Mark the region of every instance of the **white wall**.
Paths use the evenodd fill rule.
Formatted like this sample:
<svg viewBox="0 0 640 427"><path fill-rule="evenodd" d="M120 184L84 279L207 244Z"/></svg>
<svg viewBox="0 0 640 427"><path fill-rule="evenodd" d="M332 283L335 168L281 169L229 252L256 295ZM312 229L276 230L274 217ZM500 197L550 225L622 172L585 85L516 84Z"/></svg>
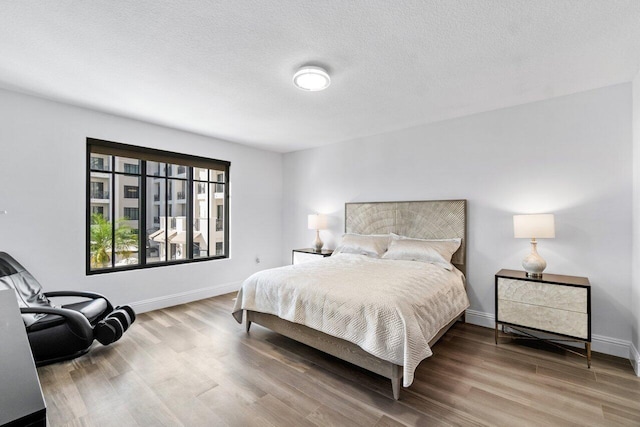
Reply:
<svg viewBox="0 0 640 427"><path fill-rule="evenodd" d="M632 111L633 131L633 213L633 235L632 270L632 290L631 305L634 316L632 327L632 339L633 345L630 351L630 357L636 373L640 377L640 268L640 71L636 76L632 83L633 87L633 107Z"/></svg>
<svg viewBox="0 0 640 427"><path fill-rule="evenodd" d="M631 137L631 84L623 84L578 94L369 137L315 149L284 154L284 240L283 261L290 261L290 250L297 247L308 247L314 236L306 227L306 215L316 211L331 215L332 228L321 235L329 247L335 246L344 229L344 202L446 199L468 199L468 286L473 317L479 323L491 323L494 310L494 274L501 268L521 269L521 261L530 249L528 241L513 238L512 215L518 213L553 212L556 216L556 239L540 240L539 251L548 263L547 271L551 273L588 276L592 284L593 333L597 335L594 349L627 356L633 316L630 302L632 154Z"/></svg>
<svg viewBox="0 0 640 427"><path fill-rule="evenodd" d="M0 210L7 210L9 215L0 215L0 250L9 252L37 278L47 290L72 289L86 289L103 293L118 303L140 303L137 309L149 309L226 292L239 287L239 282L257 270L281 265L282 155L227 142L61 104L7 91L0 92ZM86 137L90 137L231 161L230 259L90 276L85 276L85 247ZM255 263L256 254L263 260L259 265Z"/></svg>

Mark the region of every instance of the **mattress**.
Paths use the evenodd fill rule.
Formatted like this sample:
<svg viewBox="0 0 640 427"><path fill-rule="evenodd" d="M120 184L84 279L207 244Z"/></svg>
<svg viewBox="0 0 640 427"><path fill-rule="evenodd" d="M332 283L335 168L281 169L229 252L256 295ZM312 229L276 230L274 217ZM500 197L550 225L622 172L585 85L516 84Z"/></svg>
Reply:
<svg viewBox="0 0 640 427"><path fill-rule="evenodd" d="M311 262L266 270L254 274L244 282L239 292L233 311L234 318L241 324L243 309L275 315L285 320L303 325L355 344L370 354L403 367L403 384L406 388L413 382L414 372L419 363L433 354L428 343L442 328L461 314L470 306L465 289L463 273L454 268L451 272L439 265L412 261L378 259L352 254L339 254Z"/></svg>

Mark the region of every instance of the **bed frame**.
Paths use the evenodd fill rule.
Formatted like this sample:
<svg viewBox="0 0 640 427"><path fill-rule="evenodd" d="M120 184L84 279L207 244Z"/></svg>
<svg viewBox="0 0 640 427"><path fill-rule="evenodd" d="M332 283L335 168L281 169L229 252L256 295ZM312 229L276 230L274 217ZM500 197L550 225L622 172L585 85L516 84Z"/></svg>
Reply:
<svg viewBox="0 0 640 427"><path fill-rule="evenodd" d="M358 203L345 203L345 229L346 233L369 234L381 234L394 233L408 237L428 239L453 238L462 238L461 246L452 258L452 263L466 275L466 240L467 236L466 215L466 200L443 200L437 201L384 202ZM252 321L273 331L392 380L393 398L398 401L402 382L403 367L369 354L353 343L331 336L303 325L287 321L273 315L246 310L246 330L248 334ZM464 314L444 326L429 342L429 346L434 345L458 319L464 322Z"/></svg>

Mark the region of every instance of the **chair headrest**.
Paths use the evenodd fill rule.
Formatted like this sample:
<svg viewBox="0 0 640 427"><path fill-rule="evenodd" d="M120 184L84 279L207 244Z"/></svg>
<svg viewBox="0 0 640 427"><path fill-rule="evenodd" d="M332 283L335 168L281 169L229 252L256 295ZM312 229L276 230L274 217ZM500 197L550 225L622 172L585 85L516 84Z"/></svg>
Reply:
<svg viewBox="0 0 640 427"><path fill-rule="evenodd" d="M9 276L25 270L15 259L5 252L0 252L0 277Z"/></svg>
<svg viewBox="0 0 640 427"><path fill-rule="evenodd" d="M15 259L5 252L0 252L0 289L14 289L19 307L54 307L42 291L42 287L35 278L18 263ZM44 314L23 314L22 316L26 326L29 326L34 323L39 319L45 316Z"/></svg>

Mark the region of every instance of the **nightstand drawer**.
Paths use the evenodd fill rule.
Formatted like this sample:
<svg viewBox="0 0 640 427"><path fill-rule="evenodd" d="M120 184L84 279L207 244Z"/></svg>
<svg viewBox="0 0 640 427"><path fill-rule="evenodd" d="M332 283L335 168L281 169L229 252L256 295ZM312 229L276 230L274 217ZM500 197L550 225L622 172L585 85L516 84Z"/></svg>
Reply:
<svg viewBox="0 0 640 427"><path fill-rule="evenodd" d="M499 322L504 322L522 326L584 339L589 339L588 324L588 314L579 312L528 304L506 300L500 300L498 308L498 318Z"/></svg>
<svg viewBox="0 0 640 427"><path fill-rule="evenodd" d="M527 281L500 277L497 281L497 297L500 302L500 306L507 301L523 303L530 305L552 308L568 311L583 313L587 313L587 289L583 287L565 286L554 284Z"/></svg>

